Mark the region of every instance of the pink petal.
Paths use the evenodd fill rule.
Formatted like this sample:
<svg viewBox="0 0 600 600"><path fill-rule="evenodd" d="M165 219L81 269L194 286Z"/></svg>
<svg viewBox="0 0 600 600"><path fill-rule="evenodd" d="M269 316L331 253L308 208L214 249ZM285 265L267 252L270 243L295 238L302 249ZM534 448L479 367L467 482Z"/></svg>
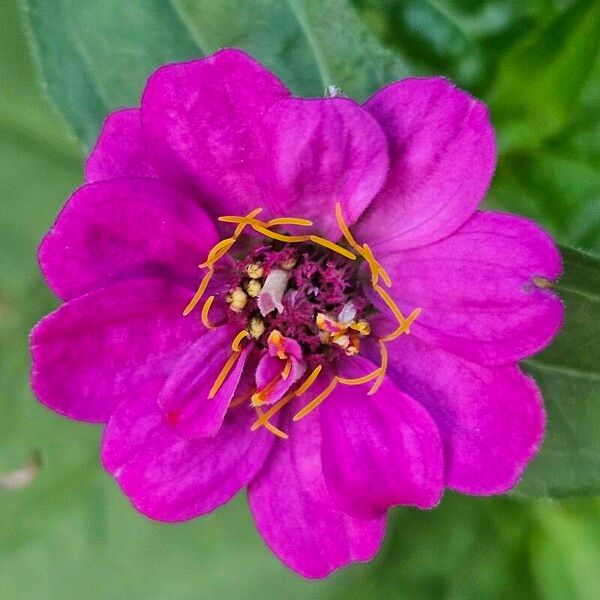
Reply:
<svg viewBox="0 0 600 600"><path fill-rule="evenodd" d="M291 216L312 219L318 231L327 237L338 239L341 234L335 218L334 206L337 201L342 204L347 222L352 223L357 220L383 185L388 169L387 143L381 128L366 111L349 99L333 98L329 99L287 99L274 104L265 115L264 126L267 132L268 155L270 168L272 211L278 216Z"/></svg>
<svg viewBox="0 0 600 600"><path fill-rule="evenodd" d="M292 424L290 413L282 428L291 435L287 440L277 439L264 468L249 486L249 501L259 532L274 553L287 565L305 577L325 577L334 570L351 562L369 560L379 550L385 527L385 520L383 516L372 520L357 520L345 514L336 506L327 489L323 475L320 456L321 436L318 415L316 411L300 421Z"/></svg>
<svg viewBox="0 0 600 600"><path fill-rule="evenodd" d="M68 299L119 280L141 276L158 275L195 288L201 275L198 266L218 239L214 225L205 212L190 198L168 185L157 180L138 178L122 178L84 186L76 191L60 214L55 224L42 242L39 251L40 265L49 285L60 298Z"/></svg>
<svg viewBox="0 0 600 600"><path fill-rule="evenodd" d="M423 404L438 426L444 447L446 463L446 484L451 488L464 493L483 495L503 493L515 486L527 464L539 449L545 426L545 418L541 396L533 380L522 374L515 365L487 369L419 341L412 336L404 336L395 341L390 349L390 374L397 386Z"/></svg>
<svg viewBox="0 0 600 600"><path fill-rule="evenodd" d="M390 507L398 504L413 505L423 508L431 508L439 502L443 489L444 468L441 442L436 425L422 405L400 391L387 379L373 396L367 396L368 386L349 386L339 385L323 403L320 411L322 434L321 456L326 483L336 503L347 513L357 518L368 519L383 514ZM352 376L359 377L373 371L377 367L366 359L355 358Z"/></svg>
<svg viewBox="0 0 600 600"><path fill-rule="evenodd" d="M119 177L156 177L155 169L149 162L142 139L140 113L139 109L124 109L111 113L106 119L104 125L96 144L85 165L85 178L88 183Z"/></svg>
<svg viewBox="0 0 600 600"><path fill-rule="evenodd" d="M158 398L158 403L165 413L168 420L180 435L191 438L212 437L218 433L230 402L233 398L241 378L249 348L242 352L226 380L214 397L209 399L208 395L219 374L227 361L233 354L230 344L238 331L229 327L221 327L204 335L190 348L173 369Z"/></svg>
<svg viewBox="0 0 600 600"><path fill-rule="evenodd" d="M158 279L139 279L134 281L119 283L93 292L70 301L38 323L31 334L32 360L32 387L39 400L53 410L74 419L96 422L106 421L120 402L149 395L155 402L160 387L181 355L204 331L202 325L195 319L187 319L182 316L182 311L189 299L190 292Z"/></svg>
<svg viewBox="0 0 600 600"><path fill-rule="evenodd" d="M142 126L147 147L157 171L167 179L174 179L187 187L192 186L206 200L216 214L242 214L260 206L266 201L258 177L265 159L265 150L261 120L266 109L276 101L289 95L284 86L258 63L241 51L228 49L194 62L167 65L159 69L151 76L142 99Z"/></svg>
<svg viewBox="0 0 600 600"><path fill-rule="evenodd" d="M554 281L561 272L560 257L550 237L533 223L521 217L483 211L477 214L452 236L429 246L389 256L383 260L394 282L392 293L406 314L418 306L423 310L410 329L414 335L475 362L483 364L502 364L515 361L536 353L552 339L562 323L563 310L561 301L553 292L535 285L534 277Z"/></svg>
<svg viewBox="0 0 600 600"><path fill-rule="evenodd" d="M359 238L381 253L420 246L441 239L454 231L471 216L485 195L493 174L495 163L495 145L494 134L485 106L440 77L429 79L408 79L392 84L378 92L364 106L377 120L386 133L390 150L390 173L386 184L365 215L357 231Z"/></svg>
<svg viewBox="0 0 600 600"><path fill-rule="evenodd" d="M250 432L250 426L256 418L255 412L245 405L228 412L216 437L192 440L178 436L166 421L155 403L147 398L121 404L109 421L103 439L102 458L104 466L114 477L137 510L153 519L172 522L190 519L209 512L226 502L250 481L261 468L275 437L265 430Z"/></svg>

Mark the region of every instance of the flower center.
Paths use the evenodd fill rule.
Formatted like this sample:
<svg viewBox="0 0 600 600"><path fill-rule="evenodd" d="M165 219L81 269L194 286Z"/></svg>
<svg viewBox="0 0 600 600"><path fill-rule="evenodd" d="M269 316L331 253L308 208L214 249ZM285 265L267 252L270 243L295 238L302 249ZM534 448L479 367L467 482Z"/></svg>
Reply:
<svg viewBox="0 0 600 600"><path fill-rule="evenodd" d="M293 417L297 421L318 406L338 384L357 385L374 381L368 394L374 394L383 382L387 365L386 343L409 331L410 326L421 310L417 308L406 319L379 281L390 287L392 283L387 273L377 261L368 244L359 245L349 230L343 217L341 206L336 204L336 215L341 233L350 249L316 235L294 235L279 231L285 227L311 227L312 221L295 218L279 218L264 222L256 218L262 209L257 209L245 216L222 216L219 221L236 225L233 235L215 244L201 268L208 269L196 293L184 311L186 316L197 306L211 285L215 291L205 299L201 312L203 324L210 329L215 328L209 316L213 304L222 306L222 322L237 323L241 330L232 343L233 354L222 369L209 393L209 399L215 396L246 345L252 343L263 352L269 352L283 362L281 372L261 390L253 390L250 396L232 400L231 407L250 399L259 417L253 428L264 426L280 437L289 437L270 423L269 419L293 398L305 394L326 365L335 373L336 362L360 353L362 339L371 334L370 318L377 312L364 293L365 286L370 285L388 307L398 322L397 329L377 339L381 354L381 366L365 376L351 379L333 375L329 385ZM261 406L269 403L269 395L282 380L288 380L292 372L306 372L307 376L289 386L292 390L263 413ZM222 282L210 285L216 274ZM244 235L248 226L255 235Z"/></svg>

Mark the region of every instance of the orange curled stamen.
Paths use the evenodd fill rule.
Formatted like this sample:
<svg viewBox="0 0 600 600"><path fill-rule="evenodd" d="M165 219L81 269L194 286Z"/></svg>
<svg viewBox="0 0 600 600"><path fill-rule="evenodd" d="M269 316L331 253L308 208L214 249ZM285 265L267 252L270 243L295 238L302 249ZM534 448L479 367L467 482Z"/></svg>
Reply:
<svg viewBox="0 0 600 600"><path fill-rule="evenodd" d="M277 218L269 220L266 224L268 228L280 225L287 225L308 226L312 226L313 222L307 219L297 218L289 217L291 218Z"/></svg>
<svg viewBox="0 0 600 600"><path fill-rule="evenodd" d="M211 389L208 394L208 399L212 399L217 393L223 384L227 376L238 359L241 353L242 352L235 352L226 362L214 383Z"/></svg>
<svg viewBox="0 0 600 600"><path fill-rule="evenodd" d="M313 235L309 236L310 241L327 248L351 260L356 260L356 255L339 245L319 236Z"/></svg>
<svg viewBox="0 0 600 600"><path fill-rule="evenodd" d="M204 276L198 288L193 297L186 307L183 312L183 316L186 316L194 309L201 299L207 288L214 273L213 269L209 267L208 272Z"/></svg>
<svg viewBox="0 0 600 600"><path fill-rule="evenodd" d="M337 378L334 377L327 387L307 405L294 415L293 420L295 422L301 419L307 415L324 401L333 391L337 385L338 381Z"/></svg>
<svg viewBox="0 0 600 600"><path fill-rule="evenodd" d="M263 420L264 416L261 408L257 406L255 409L258 415L261 422L270 432L283 439L289 439L289 435L282 431L273 425L267 420Z"/></svg>
<svg viewBox="0 0 600 600"><path fill-rule="evenodd" d="M242 341L246 338L250 337L250 335L247 330L242 330L237 334L232 342L231 346L233 351L236 352L240 352L242 348L241 347L240 345Z"/></svg>
<svg viewBox="0 0 600 600"><path fill-rule="evenodd" d="M341 204L337 201L335 208L336 218L341 231L349 245L355 249L360 254L362 254L363 250L352 235L343 217L342 209Z"/></svg>
<svg viewBox="0 0 600 600"><path fill-rule="evenodd" d="M295 392L295 396L300 396L306 392L312 385L320 373L322 369L322 365L317 365L310 374L298 388Z"/></svg>
<svg viewBox="0 0 600 600"><path fill-rule="evenodd" d="M214 302L215 296L210 295L206 300L202 308L201 315L201 319L204 326L208 329L215 329L215 325L210 322L209 316L209 312L213 302Z"/></svg>
<svg viewBox="0 0 600 600"><path fill-rule="evenodd" d="M407 318L403 320L403 321L398 328L389 334L380 339L381 342L388 342L392 341L404 333L409 334L410 332L410 326L419 315L421 311L421 308L416 308Z"/></svg>
<svg viewBox="0 0 600 600"><path fill-rule="evenodd" d="M236 242L236 237L229 237L231 238L226 238L217 243L210 251L205 262L199 265L200 268L210 268L227 253Z"/></svg>
<svg viewBox="0 0 600 600"><path fill-rule="evenodd" d="M250 224L255 231L273 239L284 242L295 243L307 241L310 239L310 236L295 236L282 234L272 231L265 226L267 225L257 220L253 220Z"/></svg>
<svg viewBox="0 0 600 600"><path fill-rule="evenodd" d="M261 426L266 424L271 417L277 413L295 397L295 392L290 392L277 402L251 426L251 431L255 431L257 429Z"/></svg>
<svg viewBox="0 0 600 600"><path fill-rule="evenodd" d="M378 368L379 373L377 379L371 388L367 393L367 395L371 395L375 394L382 384L384 380L387 369L388 363L388 353L387 348L384 342L380 340L379 344L380 348L381 358L381 365L379 370Z"/></svg>
<svg viewBox="0 0 600 600"><path fill-rule="evenodd" d="M356 385L360 385L368 382L374 379L380 375L381 370L382 369L378 368L370 373L361 377L355 378L349 378L337 377L338 382L347 385L351 386Z"/></svg>

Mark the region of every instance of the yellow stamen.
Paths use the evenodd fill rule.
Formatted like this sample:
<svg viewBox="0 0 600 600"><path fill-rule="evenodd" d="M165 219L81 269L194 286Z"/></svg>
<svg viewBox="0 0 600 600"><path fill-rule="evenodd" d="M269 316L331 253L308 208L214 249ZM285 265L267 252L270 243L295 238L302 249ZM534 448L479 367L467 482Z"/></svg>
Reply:
<svg viewBox="0 0 600 600"><path fill-rule="evenodd" d="M410 326L415 320L421 312L421 308L419 307L412 311L410 315L402 322L398 328L389 334L383 337L380 341L385 342L390 342L392 341L404 333L410 334Z"/></svg>
<svg viewBox="0 0 600 600"><path fill-rule="evenodd" d="M233 237L238 238L244 230L246 226L250 224L253 218L260 213L264 209L258 208L248 213L245 217L233 216L222 216L217 219L222 222L234 223L238 223Z"/></svg>
<svg viewBox="0 0 600 600"><path fill-rule="evenodd" d="M387 348L384 342L380 341L379 343L381 355L381 366L379 370L379 375L377 379L371 388L367 393L367 395L373 395L379 389L382 384L384 380L388 364L388 353Z"/></svg>
<svg viewBox="0 0 600 600"><path fill-rule="evenodd" d="M387 287L391 287L392 283L388 273L375 258L371 249L367 244L363 244L363 255L365 259L369 265L371 273L372 279L372 284L374 287L377 283L380 274L385 283Z"/></svg>
<svg viewBox="0 0 600 600"><path fill-rule="evenodd" d="M272 433L277 436L283 439L287 439L290 437L286 433L282 431L273 425L268 421L264 421L262 424ZM254 407L261 420L264 416L260 407Z"/></svg>
<svg viewBox="0 0 600 600"><path fill-rule="evenodd" d="M241 348L240 344L245 338L249 337L249 334L247 330L242 330L237 334L232 343L232 350L235 352L240 352L242 348Z"/></svg>
<svg viewBox="0 0 600 600"><path fill-rule="evenodd" d="M263 415L256 421L255 421L251 427L251 431L254 431L264 424L274 415L278 412L295 397L295 392L290 392L281 399L276 403Z"/></svg>
<svg viewBox="0 0 600 600"><path fill-rule="evenodd" d="M382 288L378 285L373 285L374 289L380 296L394 315L399 323L399 324L404 325L406 321L402 313L388 293Z"/></svg>
<svg viewBox="0 0 600 600"><path fill-rule="evenodd" d="M217 378L214 383L208 395L208 399L212 399L217 393L223 384L227 376L238 359L241 353L242 352L234 352L229 358L223 367Z"/></svg>
<svg viewBox="0 0 600 600"><path fill-rule="evenodd" d="M291 372L292 365L291 360L287 360L283 370L282 369L281 377L283 380L287 380Z"/></svg>
<svg viewBox="0 0 600 600"><path fill-rule="evenodd" d="M347 258L352 260L356 260L356 255L339 245L319 236L312 235L308 238L313 242L329 249Z"/></svg>
<svg viewBox="0 0 600 600"><path fill-rule="evenodd" d="M198 289L189 303L183 311L183 315L186 316L194 309L199 302L206 290L214 273L214 269L210 268L204 276L202 280Z"/></svg>
<svg viewBox="0 0 600 600"><path fill-rule="evenodd" d="M341 231L348 243L360 254L362 254L362 249L355 239L352 235L343 217L342 209L339 201L335 206L336 218Z"/></svg>
<svg viewBox="0 0 600 600"><path fill-rule="evenodd" d="M297 413L294 415L293 420L295 422L303 418L313 410L331 394L335 388L338 382L338 380L334 377L332 380L324 390L307 405Z"/></svg>
<svg viewBox="0 0 600 600"><path fill-rule="evenodd" d="M226 238L217 243L210 251L205 262L199 265L200 268L210 267L226 254L236 241L236 237L229 237L231 238Z"/></svg>
<svg viewBox="0 0 600 600"><path fill-rule="evenodd" d="M368 382L374 379L380 375L380 368L377 369L368 374L361 377L355 378L349 378L337 377L338 382L343 384L352 386L353 385L360 385Z"/></svg>
<svg viewBox="0 0 600 600"><path fill-rule="evenodd" d="M255 231L273 239L285 242L294 243L308 241L310 238L310 236L296 236L286 235L274 232L267 228L266 225L256 220L252 220L251 225Z"/></svg>
<svg viewBox="0 0 600 600"><path fill-rule="evenodd" d="M322 365L317 365L310 374L298 388L295 392L295 396L300 396L306 392L312 385L320 373L322 369Z"/></svg>
<svg viewBox="0 0 600 600"><path fill-rule="evenodd" d="M312 226L313 222L307 219L297 218L289 217L291 218L277 218L269 220L266 224L266 227L273 227L279 225L287 225L308 226Z"/></svg>
<svg viewBox="0 0 600 600"><path fill-rule="evenodd" d="M209 312L215 297L211 295L206 300L202 308L201 315L201 319L204 326L208 329L215 329L215 325L210 322L209 316Z"/></svg>

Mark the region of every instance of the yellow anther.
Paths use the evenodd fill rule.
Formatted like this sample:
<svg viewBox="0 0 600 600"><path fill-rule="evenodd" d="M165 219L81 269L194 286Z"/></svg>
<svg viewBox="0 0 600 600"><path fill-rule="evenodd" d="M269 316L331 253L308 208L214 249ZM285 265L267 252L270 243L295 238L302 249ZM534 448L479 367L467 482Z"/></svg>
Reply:
<svg viewBox="0 0 600 600"><path fill-rule="evenodd" d="M205 262L199 265L200 268L212 267L218 260L223 257L236 242L236 237L229 237L231 238L226 238L217 243L210 251Z"/></svg>
<svg viewBox="0 0 600 600"><path fill-rule="evenodd" d="M264 269L262 265L258 263L251 263L246 267L246 271L249 277L253 279L258 279L262 278L264 273Z"/></svg>
<svg viewBox="0 0 600 600"><path fill-rule="evenodd" d="M419 307L412 311L409 316L402 321L397 329L380 339L380 341L385 342L390 342L392 341L404 333L409 334L410 332L410 326L420 314L421 308Z"/></svg>
<svg viewBox="0 0 600 600"><path fill-rule="evenodd" d="M226 362L214 383L211 389L208 394L208 399L212 399L217 393L223 384L227 376L238 359L241 353L242 352L235 352Z"/></svg>
<svg viewBox="0 0 600 600"><path fill-rule="evenodd" d="M388 363L388 353L387 348L384 342L380 340L379 344L380 348L381 356L381 365L379 371L379 375L377 379L371 388L367 393L367 395L373 395L379 389L382 384L384 380L387 369Z"/></svg>
<svg viewBox="0 0 600 600"><path fill-rule="evenodd" d="M232 342L231 346L233 351L236 352L240 352L242 348L241 347L241 342L246 338L250 337L250 335L247 330L241 330L236 336Z"/></svg>
<svg viewBox="0 0 600 600"><path fill-rule="evenodd" d="M199 302L206 290L214 273L214 269L210 268L204 276L202 280L198 289L189 303L183 311L183 315L186 316L194 309Z"/></svg>
<svg viewBox="0 0 600 600"><path fill-rule="evenodd" d="M370 373L361 377L355 378L351 378L337 377L338 382L342 384L351 386L356 385L361 385L370 381L374 379L380 375L380 367Z"/></svg>
<svg viewBox="0 0 600 600"><path fill-rule="evenodd" d="M252 338L257 339L261 337L265 333L266 327L264 321L258 317L253 317L250 322L249 328L249 332Z"/></svg>
<svg viewBox="0 0 600 600"><path fill-rule="evenodd" d="M272 416L277 413L295 397L295 392L290 392L277 402L263 415L256 421L255 421L251 427L251 431L255 431L257 429L262 425L266 424Z"/></svg>
<svg viewBox="0 0 600 600"><path fill-rule="evenodd" d="M262 288L261 282L255 279L251 279L246 286L246 291L249 296L254 298L258 297Z"/></svg>
<svg viewBox="0 0 600 600"><path fill-rule="evenodd" d="M371 330L370 324L365 320L359 320L361 321L351 323L349 328L357 332L362 335L366 336L370 334Z"/></svg>
<svg viewBox="0 0 600 600"><path fill-rule="evenodd" d="M287 225L308 226L312 226L313 222L307 219L297 218L289 217L291 218L287 218L277 218L269 220L266 224L267 227L273 227L279 225Z"/></svg>
<svg viewBox="0 0 600 600"><path fill-rule="evenodd" d="M248 297L242 288L237 287L230 292L227 298L227 302L229 303L231 309L235 312L241 312L245 307L248 301Z"/></svg>
<svg viewBox="0 0 600 600"><path fill-rule="evenodd" d="M283 439L287 439L290 437L286 433L282 431L273 425L267 420L264 420L262 423L265 427L267 429L272 433L277 436ZM255 409L259 417L259 420L264 418L264 416L261 408L257 406Z"/></svg>
<svg viewBox="0 0 600 600"><path fill-rule="evenodd" d="M209 312L215 297L211 295L206 300L202 308L201 315L201 319L204 326L208 329L215 329L215 327L210 321L209 316Z"/></svg>
<svg viewBox="0 0 600 600"><path fill-rule="evenodd" d="M356 255L339 245L319 236L311 235L309 237L310 241L327 248L351 260L356 260Z"/></svg>
<svg viewBox="0 0 600 600"><path fill-rule="evenodd" d="M295 396L300 396L306 392L312 385L320 373L322 369L322 365L317 365L310 374L298 388L295 392Z"/></svg>
<svg viewBox="0 0 600 600"><path fill-rule="evenodd" d="M334 377L327 387L307 405L297 413L294 415L293 420L295 422L303 418L313 410L331 394L335 388L338 382L338 380Z"/></svg>

